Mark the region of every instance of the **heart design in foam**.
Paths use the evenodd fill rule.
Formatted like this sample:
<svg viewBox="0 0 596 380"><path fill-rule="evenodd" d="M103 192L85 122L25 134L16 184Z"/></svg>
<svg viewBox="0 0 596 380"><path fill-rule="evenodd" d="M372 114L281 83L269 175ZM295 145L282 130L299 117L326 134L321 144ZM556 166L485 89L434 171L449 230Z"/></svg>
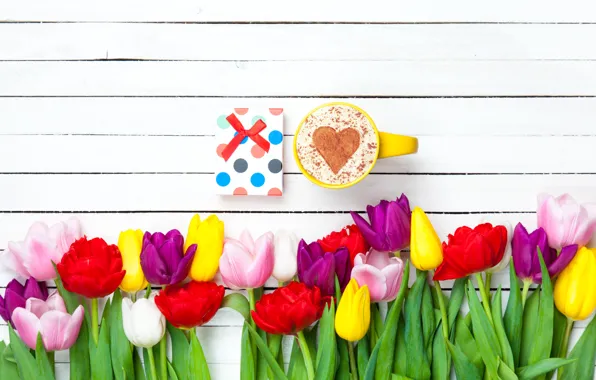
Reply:
<svg viewBox="0 0 596 380"><path fill-rule="evenodd" d="M360 145L360 134L355 128L347 128L339 131L327 126L325 127L320 127L314 131L312 137L314 146L335 174L337 174L346 164L351 157L356 151Z"/></svg>

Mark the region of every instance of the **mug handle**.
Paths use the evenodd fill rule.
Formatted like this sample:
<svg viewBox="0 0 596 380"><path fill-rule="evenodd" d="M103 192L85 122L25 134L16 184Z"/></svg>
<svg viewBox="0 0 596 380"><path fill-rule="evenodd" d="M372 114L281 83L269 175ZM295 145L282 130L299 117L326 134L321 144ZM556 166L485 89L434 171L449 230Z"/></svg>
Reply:
<svg viewBox="0 0 596 380"><path fill-rule="evenodd" d="M379 154L378 158L382 159L383 158L398 156L416 153L418 150L418 139L415 137L400 135L384 132L379 132L380 144Z"/></svg>

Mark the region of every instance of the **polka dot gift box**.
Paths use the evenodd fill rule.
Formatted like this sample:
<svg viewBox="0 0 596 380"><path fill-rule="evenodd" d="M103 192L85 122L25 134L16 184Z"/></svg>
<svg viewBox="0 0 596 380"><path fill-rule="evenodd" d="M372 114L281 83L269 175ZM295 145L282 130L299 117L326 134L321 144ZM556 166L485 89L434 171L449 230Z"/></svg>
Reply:
<svg viewBox="0 0 596 380"><path fill-rule="evenodd" d="M216 121L217 126L215 135L217 156L215 168L215 179L216 193L223 195L251 195L282 196L283 189L283 109L279 108L249 108L234 108L233 110L219 114Z"/></svg>

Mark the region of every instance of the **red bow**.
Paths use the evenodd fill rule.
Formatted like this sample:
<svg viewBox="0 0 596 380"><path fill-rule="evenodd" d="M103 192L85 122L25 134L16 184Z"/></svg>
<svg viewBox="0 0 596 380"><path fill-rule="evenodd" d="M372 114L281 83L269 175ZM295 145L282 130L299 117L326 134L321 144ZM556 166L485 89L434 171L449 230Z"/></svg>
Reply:
<svg viewBox="0 0 596 380"><path fill-rule="evenodd" d="M260 119L247 131L238 119L235 114L230 114L226 119L237 132L237 133L222 152L222 156L226 163L245 137L249 137L251 139L266 152L268 152L271 144L259 134L262 130L266 128L266 124Z"/></svg>

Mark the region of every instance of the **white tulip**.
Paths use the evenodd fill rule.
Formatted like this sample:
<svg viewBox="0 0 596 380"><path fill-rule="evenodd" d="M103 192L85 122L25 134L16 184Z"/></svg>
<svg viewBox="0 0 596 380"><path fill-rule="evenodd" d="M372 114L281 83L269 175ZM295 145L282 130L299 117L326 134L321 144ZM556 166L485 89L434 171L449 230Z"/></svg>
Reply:
<svg viewBox="0 0 596 380"><path fill-rule="evenodd" d="M274 267L272 276L280 282L290 281L295 275L297 270L297 260L298 238L293 232L283 230L279 230L275 235L274 243L275 249L274 253L275 257Z"/></svg>
<svg viewBox="0 0 596 380"><path fill-rule="evenodd" d="M122 315L124 331L129 341L134 345L139 347L148 348L152 347L158 343L165 334L166 324L165 318L157 307L154 300L155 294L152 294L149 299L142 298L133 303L130 299L126 298L122 299Z"/></svg>

